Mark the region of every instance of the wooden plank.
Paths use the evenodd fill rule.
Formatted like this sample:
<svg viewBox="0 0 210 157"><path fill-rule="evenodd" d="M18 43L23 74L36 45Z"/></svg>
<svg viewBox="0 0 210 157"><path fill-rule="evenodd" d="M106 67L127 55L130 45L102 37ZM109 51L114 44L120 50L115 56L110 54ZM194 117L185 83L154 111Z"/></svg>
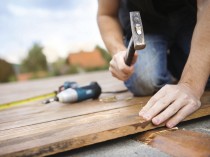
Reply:
<svg viewBox="0 0 210 157"><path fill-rule="evenodd" d="M65 118L69 118L84 115L91 113L104 111L123 107L138 104L142 106L147 102L150 97L146 97L136 98L126 101L123 101L125 97L132 97L131 93L123 93L116 95L116 96L118 100L117 102L109 103L99 102L98 100L92 101L92 100L79 103L69 104L62 104L57 102L53 103L47 105L38 103L39 104L34 104L27 106L20 107L3 111L0 112L0 130L10 129L24 126L37 124ZM204 96L202 98L202 104L210 102L210 92L206 92ZM105 95L101 97L110 97L109 95Z"/></svg>
<svg viewBox="0 0 210 157"><path fill-rule="evenodd" d="M79 83L81 85L86 85L90 83L92 81L97 81L101 86L104 91L112 89L118 90L123 88L121 87L125 87L122 81L120 81L116 79L111 76L110 72L106 71L99 71L97 72L92 72L83 74L71 75L62 76L35 80L22 82L10 83L0 83L0 104L6 103L8 102L20 100L32 97L37 96L48 93L50 93L53 91L57 90L60 85L61 85L66 81L75 81ZM114 89L113 87L114 84Z"/></svg>
<svg viewBox="0 0 210 157"><path fill-rule="evenodd" d="M139 135L136 139L145 143L166 153L175 157L181 157L179 156L186 157L209 157L210 155L210 135L206 134L195 132L184 130L169 130L165 129L167 130L153 130Z"/></svg>
<svg viewBox="0 0 210 157"><path fill-rule="evenodd" d="M81 103L71 104L63 104L56 102L50 104L44 105L46 104L41 104L41 101L35 103L31 103L31 105L22 106L13 108L6 110L0 111L0 130L9 129L13 128L18 127L51 121L58 119L67 118L90 113L99 111L108 110L125 106L132 104L135 102L126 103L119 101L113 105L112 103L106 103L106 105L102 105L105 103L89 100L91 101L86 101ZM92 78L98 79L100 84L102 87L103 91L110 91L110 89L116 91L126 89L122 82L112 78L113 77L106 77L110 75L107 71L104 72L94 73L74 76L69 79L71 81L75 81L76 78L79 84L83 84L80 82L84 82L84 78ZM27 92L23 89L19 87L19 82L17 87L15 84L5 85L8 88L12 89L11 92L15 92L16 97L19 97L19 93L31 93L31 91ZM27 85L27 89L32 89L36 86L40 88L41 93L44 86L41 85L39 80L37 81L33 81L31 86L30 82L25 82ZM118 99L122 99L125 97L130 97L133 95L130 93L123 93L117 96ZM109 97L110 94L104 94L100 97ZM50 79L46 79L45 81L60 82ZM1 97L7 96L8 93L2 93ZM20 88L20 92L17 91L18 88ZM46 83L47 86L50 83ZM14 99L10 99L13 101ZM53 86L56 87L56 85Z"/></svg>
<svg viewBox="0 0 210 157"><path fill-rule="evenodd" d="M161 126L154 126L150 123L146 122L140 117L138 115L139 110L146 104L150 97L142 97L134 98L126 102L125 98L130 97L130 93L115 94L120 101L108 103L102 102L98 100L92 100L79 103L71 104L52 103L47 105L44 105L39 102L32 103L31 105L27 105L2 111L0 111L0 156L40 156L52 154L65 151L104 141L155 128ZM66 80L77 81L82 84L86 84L93 79L98 81L104 90L120 90L124 88L123 83L112 78L108 72L102 72L85 75L73 76L68 76L43 80L14 84L1 85L0 98L0 104L2 101L15 100L25 97L39 95L43 93L50 92ZM187 118L186 120L192 119L208 115L210 114L210 92L206 92L202 98L202 107L196 112ZM114 95L105 94L101 97L108 97ZM12 98L9 95L13 91ZM8 90L5 93L2 89ZM44 83L47 86L43 86Z"/></svg>
<svg viewBox="0 0 210 157"><path fill-rule="evenodd" d="M53 154L65 151L108 140L132 134L155 128L161 126L155 126L150 123L146 122L140 117L138 115L139 109L143 106L139 104L135 104L118 108L81 115L73 117L54 120L46 123L41 123L32 125L28 125L0 131L0 156L37 156ZM208 96L210 95L207 95L202 98L203 104L201 108L190 116L185 119L186 120L194 119L202 116L210 115L210 102ZM145 98L133 98L138 102L142 101L142 99L148 100L149 97Z"/></svg>
<svg viewBox="0 0 210 157"><path fill-rule="evenodd" d="M92 100L79 103L69 104L62 104L57 102L46 105L44 104L39 104L28 106L26 106L22 108L17 108L19 109L17 111L13 110L11 114L10 110L4 111L0 116L0 130L10 129L13 128L42 123L60 119L74 117L88 114L96 112L99 112L123 107L138 104L142 105L147 102L148 98L142 98L140 102L136 99L132 99L127 101L124 100L124 96L129 97L133 96L129 93L124 93L119 96L117 96L118 100L117 102L111 103L107 103L101 102L98 100Z"/></svg>

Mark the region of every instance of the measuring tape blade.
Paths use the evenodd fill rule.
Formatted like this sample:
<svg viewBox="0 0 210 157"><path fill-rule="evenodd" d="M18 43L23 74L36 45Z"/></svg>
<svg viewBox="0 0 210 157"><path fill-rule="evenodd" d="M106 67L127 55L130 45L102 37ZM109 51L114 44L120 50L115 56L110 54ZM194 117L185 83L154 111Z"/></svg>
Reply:
<svg viewBox="0 0 210 157"><path fill-rule="evenodd" d="M29 98L21 100L11 102L2 104L0 104L0 110L7 109L11 107L22 105L27 103L36 101L49 98L52 97L54 97L56 94L56 92L51 92L53 93L50 93L42 95Z"/></svg>

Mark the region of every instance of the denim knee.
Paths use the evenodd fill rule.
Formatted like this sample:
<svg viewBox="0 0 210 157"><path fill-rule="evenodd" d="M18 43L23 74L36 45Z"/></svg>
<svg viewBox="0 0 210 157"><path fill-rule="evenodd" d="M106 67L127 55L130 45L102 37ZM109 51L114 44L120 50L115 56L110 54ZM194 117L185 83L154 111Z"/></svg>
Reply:
<svg viewBox="0 0 210 157"><path fill-rule="evenodd" d="M154 94L156 92L166 84L168 84L172 82L171 80L171 76L170 75L166 75L164 76L154 76L148 77L145 79L141 78L143 77L138 77L132 76L131 78L124 82L129 91L135 96L145 96Z"/></svg>
<svg viewBox="0 0 210 157"><path fill-rule="evenodd" d="M134 82L136 83L132 83L129 79L129 81L125 81L125 84L128 90L135 96L143 96L152 95L154 93L155 89L153 86L149 85L150 84L149 81L143 85L142 82L136 81Z"/></svg>
<svg viewBox="0 0 210 157"><path fill-rule="evenodd" d="M145 39L147 42L147 46L142 50L137 51L138 55L137 61L134 65L134 72L132 76L126 81L125 82L126 87L136 96L142 96L151 95L158 91L161 87L170 82L170 76L167 67L167 55L168 39L164 35L156 34L145 34Z"/></svg>

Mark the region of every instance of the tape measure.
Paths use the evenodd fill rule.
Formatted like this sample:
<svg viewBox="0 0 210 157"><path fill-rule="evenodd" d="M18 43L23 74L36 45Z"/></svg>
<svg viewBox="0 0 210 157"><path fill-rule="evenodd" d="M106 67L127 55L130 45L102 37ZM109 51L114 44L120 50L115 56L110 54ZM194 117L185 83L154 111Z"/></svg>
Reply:
<svg viewBox="0 0 210 157"><path fill-rule="evenodd" d="M29 98L21 100L11 102L2 104L0 104L0 110L7 109L11 107L13 107L25 104L26 105L27 103L36 101L46 99L52 97L54 97L56 94L56 92L51 92L53 93L50 93L42 95Z"/></svg>

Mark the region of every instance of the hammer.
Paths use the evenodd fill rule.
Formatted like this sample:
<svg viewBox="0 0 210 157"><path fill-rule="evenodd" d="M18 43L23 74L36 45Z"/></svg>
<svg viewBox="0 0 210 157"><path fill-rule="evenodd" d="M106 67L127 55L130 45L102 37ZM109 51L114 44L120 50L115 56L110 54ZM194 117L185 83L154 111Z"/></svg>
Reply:
<svg viewBox="0 0 210 157"><path fill-rule="evenodd" d="M132 36L129 43L126 53L125 61L126 65L130 66L132 62L135 51L136 50L140 50L145 48L146 44L145 44L143 28L141 17L139 12L137 11L133 11L135 12L130 12L130 20L131 26Z"/></svg>

